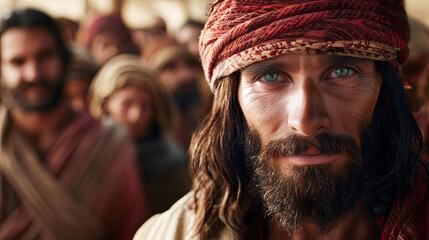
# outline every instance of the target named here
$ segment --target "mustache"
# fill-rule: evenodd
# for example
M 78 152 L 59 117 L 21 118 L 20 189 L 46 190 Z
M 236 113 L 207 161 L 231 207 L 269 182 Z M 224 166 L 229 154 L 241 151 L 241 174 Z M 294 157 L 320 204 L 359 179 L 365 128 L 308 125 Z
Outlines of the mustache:
M 360 148 L 357 142 L 348 136 L 342 135 L 335 135 L 323 133 L 311 138 L 306 138 L 301 136 L 295 135 L 290 135 L 285 138 L 271 141 L 265 146 L 261 150 L 260 141 L 258 140 L 255 142 L 259 142 L 259 148 L 260 150 L 258 155 L 260 155 L 271 158 L 285 156 L 294 156 L 299 155 L 307 150 L 312 147 L 322 154 L 331 155 L 331 154 L 346 153 L 352 155 L 361 154 Z M 255 143 L 254 138 L 259 136 L 250 133 L 248 141 L 252 141 Z
M 32 87 L 38 87 L 36 86 L 44 87 L 48 89 L 54 89 L 58 86 L 57 85 L 56 83 L 52 83 L 46 80 L 43 80 L 43 79 L 36 82 L 32 82 L 28 83 L 29 82 L 22 82 L 18 87 L 14 89 L 14 92 L 22 92 Z

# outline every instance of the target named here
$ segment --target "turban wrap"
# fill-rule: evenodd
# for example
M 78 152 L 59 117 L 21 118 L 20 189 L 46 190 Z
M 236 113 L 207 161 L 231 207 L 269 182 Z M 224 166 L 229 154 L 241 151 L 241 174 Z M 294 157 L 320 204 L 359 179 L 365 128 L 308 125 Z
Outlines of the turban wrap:
M 225 0 L 215 5 L 211 14 L 200 37 L 200 51 L 201 59 L 206 78 L 214 92 L 219 78 L 230 74 L 246 67 L 253 63 L 272 57 L 287 53 L 330 54 L 362 58 L 383 61 L 387 61 L 397 69 L 400 63 L 404 62 L 408 55 L 407 43 L 409 36 L 409 28 L 405 11 L 398 0 L 233 0 Z

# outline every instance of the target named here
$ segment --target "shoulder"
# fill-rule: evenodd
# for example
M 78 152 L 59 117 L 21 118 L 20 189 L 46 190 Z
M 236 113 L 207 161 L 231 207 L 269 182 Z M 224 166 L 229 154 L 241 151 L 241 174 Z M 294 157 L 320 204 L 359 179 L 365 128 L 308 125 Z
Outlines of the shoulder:
M 154 239 L 171 240 L 197 240 L 199 237 L 194 236 L 195 218 L 195 211 L 189 207 L 193 200 L 194 192 L 191 191 L 175 203 L 170 209 L 163 213 L 155 215 L 145 222 L 141 228 L 137 232 L 133 239 L 134 240 L 150 240 Z M 218 233 L 216 239 L 221 240 L 240 240 L 244 239 L 241 233 L 239 233 L 227 227 L 223 227 Z
M 158 214 L 152 217 L 139 229 L 134 237 L 134 240 L 156 239 L 173 240 L 189 239 L 193 239 L 193 228 L 195 221 L 195 213 L 189 206 L 192 200 L 193 192 L 190 192 L 176 202 L 171 208 L 162 214 Z

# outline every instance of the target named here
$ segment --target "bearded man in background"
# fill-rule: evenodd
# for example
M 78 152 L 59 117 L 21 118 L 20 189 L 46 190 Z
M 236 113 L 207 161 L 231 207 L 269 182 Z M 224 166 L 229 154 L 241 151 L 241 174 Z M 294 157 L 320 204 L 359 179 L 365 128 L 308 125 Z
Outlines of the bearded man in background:
M 135 164 L 134 148 L 124 131 L 112 126 L 104 126 L 87 113 L 73 111 L 62 98 L 65 72 L 69 59 L 69 54 L 63 43 L 59 32 L 52 18 L 37 10 L 27 8 L 14 10 L 6 13 L 2 16 L 0 24 L 0 64 L 2 99 L 0 109 L 0 239 L 130 239 L 138 227 L 147 216 Z

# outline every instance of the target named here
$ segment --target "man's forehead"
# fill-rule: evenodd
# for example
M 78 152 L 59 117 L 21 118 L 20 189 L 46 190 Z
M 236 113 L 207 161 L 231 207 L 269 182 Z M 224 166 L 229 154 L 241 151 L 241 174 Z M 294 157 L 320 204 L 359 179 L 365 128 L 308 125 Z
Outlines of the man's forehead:
M 289 53 L 264 60 L 254 63 L 241 70 L 250 73 L 258 73 L 266 71 L 268 69 L 277 69 L 300 63 L 296 60 L 303 59 L 305 62 L 305 57 L 310 57 L 309 60 L 314 62 L 314 64 L 325 66 L 329 66 L 343 64 L 356 64 L 366 62 L 373 62 L 375 61 L 361 58 L 345 56 L 321 54 L 316 55 L 306 54 L 295 54 Z
M 44 51 L 49 49 L 56 48 L 56 45 L 54 37 L 52 33 L 45 29 L 40 27 L 30 28 L 11 28 L 7 30 L 1 35 L 0 40 L 1 59 L 14 57 L 15 55 L 30 54 L 36 54 L 41 51 Z

